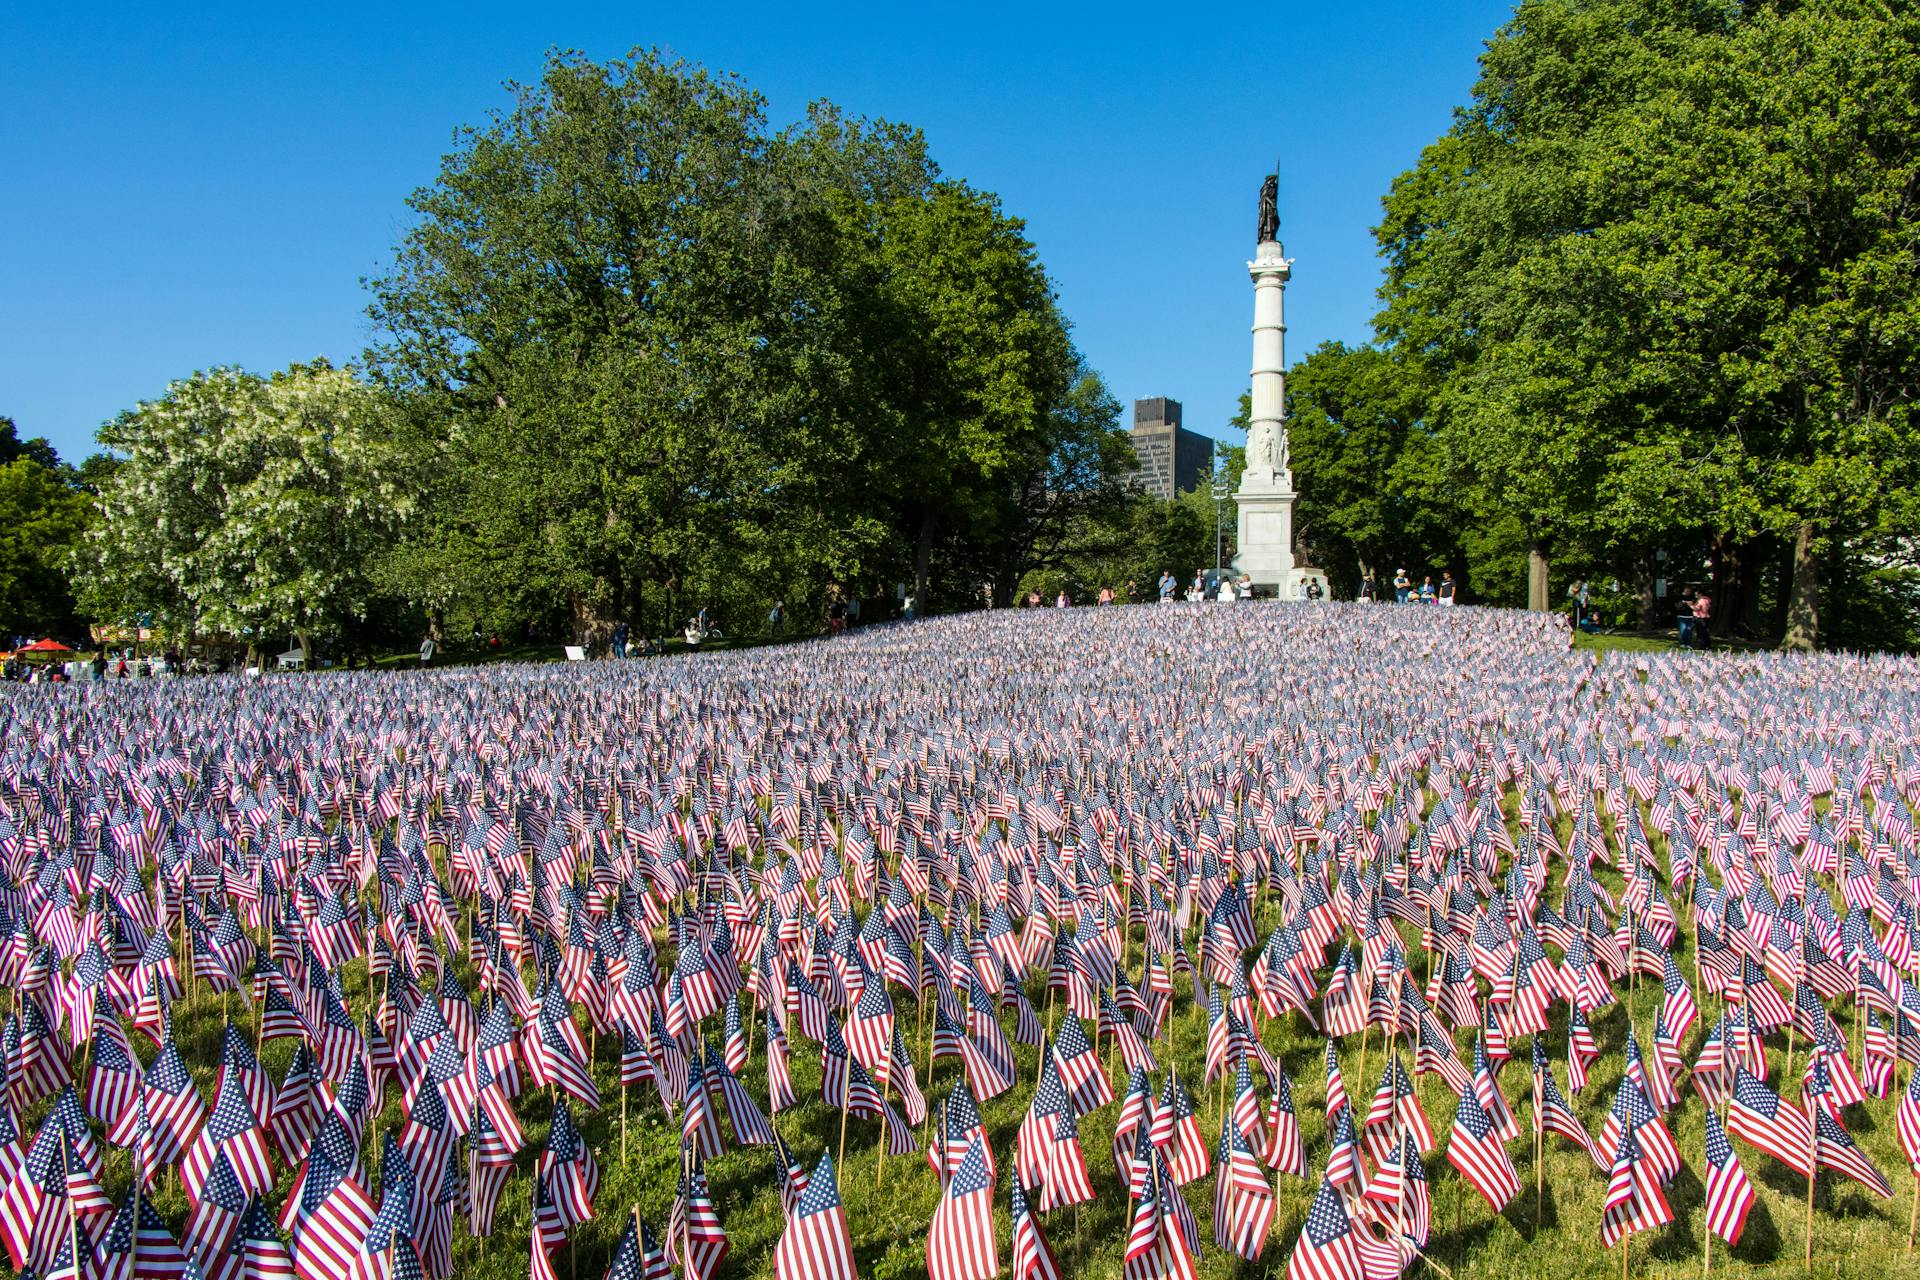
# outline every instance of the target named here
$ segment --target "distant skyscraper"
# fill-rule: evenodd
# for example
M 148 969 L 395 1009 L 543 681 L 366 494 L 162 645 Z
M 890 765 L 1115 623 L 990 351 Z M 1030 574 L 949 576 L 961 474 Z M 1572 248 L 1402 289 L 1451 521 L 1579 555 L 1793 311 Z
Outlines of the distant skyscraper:
M 1212 457 L 1213 439 L 1185 429 L 1182 425 L 1182 405 L 1166 396 L 1135 400 L 1131 437 L 1140 466 L 1135 481 L 1147 492 L 1166 500 L 1202 481 L 1207 476 Z

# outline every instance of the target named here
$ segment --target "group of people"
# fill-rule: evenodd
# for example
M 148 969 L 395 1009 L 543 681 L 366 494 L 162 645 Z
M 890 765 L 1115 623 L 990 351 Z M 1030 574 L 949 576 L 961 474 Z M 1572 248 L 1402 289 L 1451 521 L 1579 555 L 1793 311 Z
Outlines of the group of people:
M 1253 585 L 1249 575 L 1243 573 L 1236 579 L 1223 573 L 1210 585 L 1206 571 L 1197 568 L 1185 592 L 1187 602 L 1200 603 L 1210 599 L 1228 603 L 1253 598 Z M 1176 598 L 1177 584 L 1170 572 L 1163 571 L 1159 581 L 1159 600 L 1163 603 L 1170 603 Z
M 1397 568 L 1392 581 L 1394 603 L 1412 603 L 1453 607 L 1457 599 L 1458 584 L 1450 570 L 1443 570 L 1440 581 L 1436 584 L 1431 574 L 1423 576 L 1421 583 L 1416 587 L 1406 568 Z M 1374 575 L 1369 571 L 1362 573 L 1357 598 L 1364 603 L 1380 599 Z

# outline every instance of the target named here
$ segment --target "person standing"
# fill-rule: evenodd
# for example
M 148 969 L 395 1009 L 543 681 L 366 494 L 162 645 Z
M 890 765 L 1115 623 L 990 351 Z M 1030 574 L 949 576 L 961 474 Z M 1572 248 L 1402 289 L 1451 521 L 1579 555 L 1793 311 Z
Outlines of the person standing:
M 423 638 L 419 650 L 419 657 L 421 669 L 425 669 L 429 666 L 435 655 L 436 645 L 430 633 Z M 125 665 L 123 658 L 122 665 L 123 670 Z
M 1055 603 L 1055 607 L 1063 609 L 1069 607 L 1071 602 L 1067 591 L 1063 586 L 1058 592 Z
M 1104 606 L 1114 604 L 1114 594 L 1113 589 L 1109 586 L 1103 584 L 1098 595 L 1098 604 Z
M 783 601 L 777 601 L 771 609 L 768 616 L 770 631 L 773 638 L 777 639 L 782 636 L 786 619 Z
M 1373 602 L 1376 597 L 1376 588 L 1374 575 L 1368 570 L 1361 575 L 1357 600 L 1361 602 Z
M 1393 581 L 1396 597 L 1396 603 L 1402 604 L 1406 603 L 1412 587 L 1411 580 L 1403 566 L 1397 569 Z
M 1177 584 L 1171 572 L 1164 569 L 1158 581 L 1158 595 L 1161 603 L 1169 603 L 1174 601 Z
M 1455 603 L 1456 598 L 1457 584 L 1450 570 L 1443 570 L 1443 577 L 1438 589 L 1438 604 L 1447 607 L 1452 607 Z
M 1695 597 L 1692 603 L 1692 616 L 1693 622 L 1691 640 L 1694 647 L 1704 650 L 1710 648 L 1710 597 L 1706 591 L 1701 591 Z
M 1435 604 L 1436 592 L 1431 576 L 1425 575 L 1418 594 L 1418 602 L 1427 605 Z

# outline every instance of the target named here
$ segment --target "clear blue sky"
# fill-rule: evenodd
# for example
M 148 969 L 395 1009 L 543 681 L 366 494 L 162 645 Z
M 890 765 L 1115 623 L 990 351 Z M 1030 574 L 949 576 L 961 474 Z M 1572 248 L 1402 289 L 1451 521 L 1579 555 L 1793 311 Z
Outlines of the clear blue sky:
M 501 81 L 534 78 L 548 47 L 576 48 L 603 59 L 649 44 L 742 76 L 767 95 L 775 123 L 791 121 L 813 97 L 923 127 L 943 171 L 994 191 L 1028 224 L 1085 351 L 1121 400 L 1164 394 L 1184 401 L 1188 426 L 1213 433 L 1231 413 L 1248 377 L 1251 295 L 1247 277 L 1260 177 L 1279 160 L 1283 241 L 1297 265 L 1287 299 L 1291 360 L 1326 339 L 1365 340 L 1380 278 L 1370 232 L 1387 186 L 1446 125 L 1471 88 L 1482 43 L 1510 13 L 1510 0 L 1364 0 L 1223 7 L 1173 2 L 1148 6 L 684 4 L 372 4 L 346 0 L 332 5 L 7 5 L 0 12 L 0 408 L 72 458 L 88 452 L 97 425 L 194 369 L 230 362 L 265 371 L 314 355 L 353 360 L 369 339 L 360 278 L 377 270 L 406 226 L 405 195 L 432 178 L 454 128 L 506 103 Z

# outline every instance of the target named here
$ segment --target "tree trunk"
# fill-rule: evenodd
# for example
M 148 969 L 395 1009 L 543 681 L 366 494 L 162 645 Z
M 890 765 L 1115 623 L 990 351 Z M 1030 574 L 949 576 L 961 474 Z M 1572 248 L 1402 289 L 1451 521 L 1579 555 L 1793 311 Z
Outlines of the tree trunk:
M 1823 555 L 1814 545 L 1819 534 L 1815 522 L 1809 520 L 1801 522 L 1796 533 L 1793 551 L 1793 572 L 1788 601 L 1786 631 L 1781 646 L 1786 649 L 1808 651 L 1817 647 L 1820 637 L 1820 600 L 1822 587 Z
M 594 595 L 575 591 L 570 597 L 575 643 L 601 650 L 608 643 L 614 625 L 610 608 Z
M 1655 596 L 1654 585 L 1656 566 L 1650 561 L 1643 560 L 1635 566 L 1633 585 L 1637 628 L 1644 632 L 1658 630 L 1660 625 L 1659 612 L 1660 600 Z
M 1776 643 L 1785 634 L 1788 603 L 1790 599 L 1794 566 L 1794 546 L 1782 540 L 1774 550 L 1770 568 L 1773 574 L 1773 591 L 1762 625 L 1763 629 L 1755 633 L 1762 638 Z
M 302 656 L 302 668 L 306 671 L 313 671 L 313 648 L 310 631 L 302 629 L 295 632 Z
M 1550 609 L 1549 590 L 1549 561 L 1541 544 L 1535 543 L 1528 548 L 1528 607 L 1530 611 L 1543 612 Z
M 923 517 L 917 539 L 915 554 L 915 597 L 917 609 L 924 615 L 929 611 L 927 594 L 931 551 L 936 525 L 934 514 L 930 510 Z

